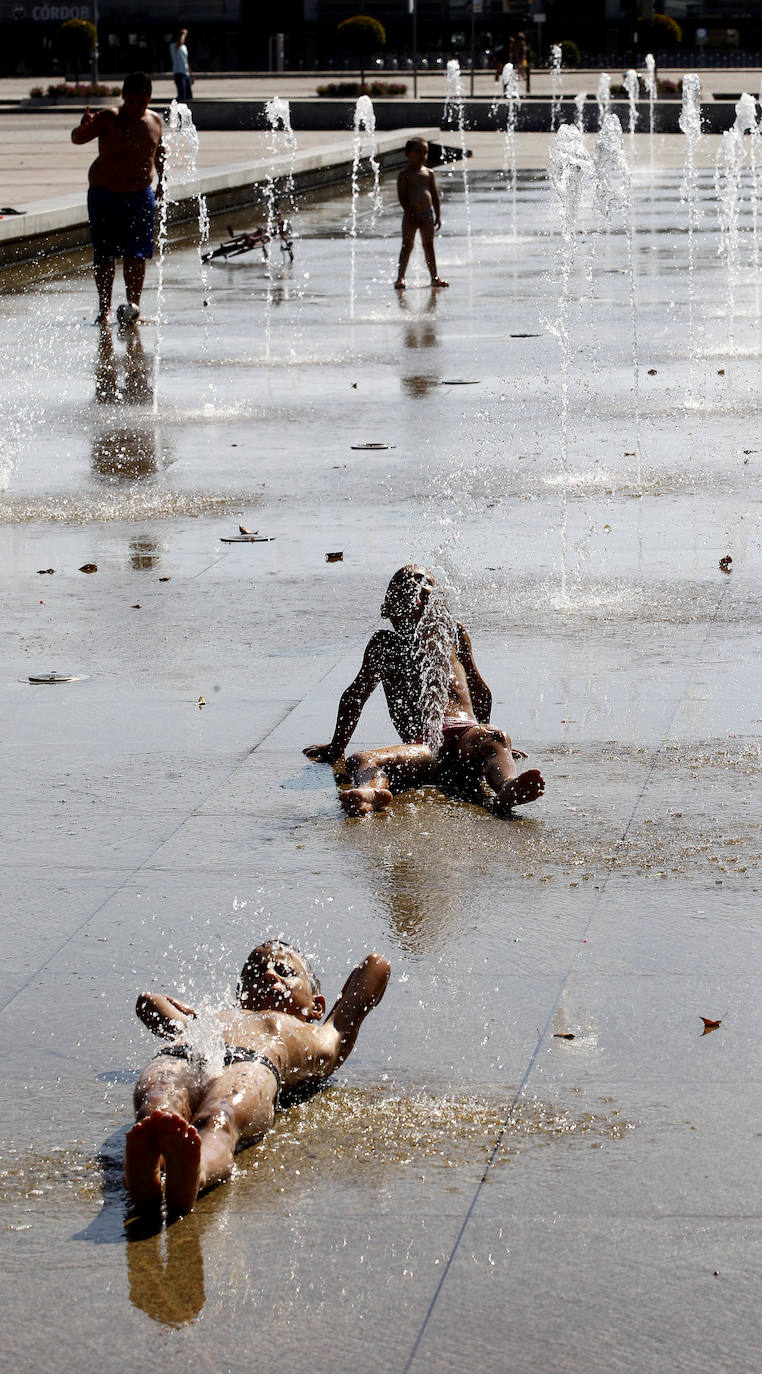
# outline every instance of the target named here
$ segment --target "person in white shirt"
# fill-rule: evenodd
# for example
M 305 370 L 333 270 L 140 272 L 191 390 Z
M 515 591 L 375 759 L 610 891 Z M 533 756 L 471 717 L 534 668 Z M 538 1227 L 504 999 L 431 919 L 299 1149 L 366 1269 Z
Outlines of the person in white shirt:
M 177 100 L 188 103 L 192 97 L 192 76 L 186 42 L 188 29 L 179 29 L 169 46 L 173 67 L 173 75 L 177 90 Z

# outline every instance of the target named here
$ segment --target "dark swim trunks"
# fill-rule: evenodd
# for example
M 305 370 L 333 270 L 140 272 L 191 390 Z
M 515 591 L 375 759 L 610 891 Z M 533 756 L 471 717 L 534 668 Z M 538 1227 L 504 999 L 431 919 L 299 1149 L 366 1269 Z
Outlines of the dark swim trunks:
M 282 1083 L 279 1071 L 274 1063 L 262 1052 L 238 1046 L 226 1046 L 223 1063 L 226 1068 L 237 1063 L 252 1062 L 261 1064 L 271 1072 L 276 1082 L 275 1108 L 278 1109 Z M 207 1064 L 205 1057 L 186 1044 L 180 1042 L 163 1047 L 154 1057 L 171 1057 L 196 1062 L 201 1069 Z
M 103 187 L 89 187 L 87 201 L 94 260 L 95 264 L 119 257 L 146 259 L 153 257 L 153 233 L 155 206 L 154 192 L 150 187 L 141 191 L 126 193 L 113 192 Z

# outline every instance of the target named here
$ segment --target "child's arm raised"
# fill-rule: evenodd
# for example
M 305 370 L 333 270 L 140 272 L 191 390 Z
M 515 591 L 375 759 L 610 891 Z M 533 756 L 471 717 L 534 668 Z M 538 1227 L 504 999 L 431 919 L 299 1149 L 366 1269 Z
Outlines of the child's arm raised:
M 349 976 L 336 1003 L 323 1024 L 321 1030 L 332 1028 L 338 1035 L 338 1043 L 335 1060 L 329 1072 L 343 1063 L 353 1048 L 361 1025 L 366 1016 L 382 999 L 390 976 L 390 966 L 386 958 L 371 952 Z
M 382 678 L 382 650 L 384 631 L 375 634 L 367 645 L 359 673 L 340 698 L 333 738 L 329 744 L 306 746 L 302 752 L 314 761 L 335 763 L 342 755 L 358 723 L 363 706 Z
M 163 1038 L 175 1038 L 187 1025 L 189 1021 L 197 1017 L 194 1010 L 174 998 L 151 993 L 141 993 L 137 999 L 136 1012 L 139 1018 L 152 1033 Z
M 464 670 L 477 721 L 483 724 L 489 724 L 492 706 L 492 694 L 475 665 L 470 637 L 464 627 L 458 622 L 457 627 L 456 652 Z

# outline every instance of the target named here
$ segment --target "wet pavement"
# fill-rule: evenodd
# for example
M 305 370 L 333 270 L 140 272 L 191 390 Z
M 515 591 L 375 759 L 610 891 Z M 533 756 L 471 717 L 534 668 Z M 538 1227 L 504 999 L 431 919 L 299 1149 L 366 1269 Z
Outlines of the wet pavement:
M 468 225 L 461 168 L 441 173 L 444 231 L 436 249 L 451 290 L 430 293 L 418 258 L 403 297 L 392 293 L 399 220 L 389 184 L 376 218 L 364 193 L 355 248 L 344 238 L 351 207 L 336 196 L 300 206 L 294 266 L 245 256 L 201 275 L 192 245 L 168 254 L 160 312 L 152 266 L 140 333 L 99 339 L 87 271 L 0 303 L 5 350 L 0 548 L 6 625 L 2 1005 L 4 1038 L 3 1269 L 15 1285 L 4 1345 L 20 1371 L 63 1360 L 83 1370 L 123 1371 L 159 1356 L 165 1369 L 233 1369 L 266 1342 L 266 1359 L 345 1369 L 755 1370 L 759 1242 L 759 660 L 759 303 L 748 267 L 739 269 L 732 337 L 710 175 L 702 173 L 692 362 L 688 326 L 687 239 L 679 173 L 656 162 L 636 178 L 637 391 L 625 235 L 584 227 L 571 276 L 569 410 L 562 432 L 558 221 L 544 180 L 522 176 L 515 207 L 499 171 L 471 176 Z M 143 987 L 220 999 L 255 939 L 283 932 L 313 954 L 329 1000 L 367 949 L 389 956 L 393 981 L 335 1082 L 318 1100 L 282 1113 L 268 1139 L 239 1157 L 237 1177 L 160 1235 L 131 1219 L 119 1178 L 134 1079 L 155 1046 L 132 1012 Z M 495 697 L 493 716 L 546 774 L 546 798 L 507 823 L 429 790 L 400 796 L 385 816 L 346 821 L 328 768 L 306 762 L 301 747 L 330 737 L 338 694 L 356 670 L 390 574 L 412 557 L 442 574 Z M 355 735 L 366 746 L 393 737 L 384 708 L 374 700 Z M 80 681 L 32 687 L 28 675 L 56 671 Z M 272 542 L 226 545 L 241 523 Z M 704 1036 L 701 1016 L 723 1023 Z

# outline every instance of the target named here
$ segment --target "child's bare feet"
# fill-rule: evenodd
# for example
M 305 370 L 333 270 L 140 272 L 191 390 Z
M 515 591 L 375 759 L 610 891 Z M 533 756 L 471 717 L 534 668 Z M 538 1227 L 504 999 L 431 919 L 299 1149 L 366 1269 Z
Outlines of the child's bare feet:
M 157 1144 L 154 1118 L 158 1113 L 152 1113 L 150 1117 L 137 1121 L 127 1134 L 125 1146 L 125 1184 L 135 1205 L 141 1210 L 148 1210 L 161 1206 L 162 1188 L 159 1165 L 160 1157 Z
M 402 291 L 406 289 L 406 282 L 404 278 L 398 278 L 394 285 L 394 289 L 398 291 Z
M 450 283 L 438 276 L 432 278 L 430 283 L 432 288 L 444 288 L 449 287 Z
M 526 804 L 535 800 L 543 795 L 545 788 L 544 780 L 538 769 L 532 769 L 524 772 L 517 777 L 504 783 L 496 797 L 492 807 L 493 813 L 499 816 L 507 816 L 515 806 Z
M 368 815 L 375 811 L 382 810 L 392 802 L 392 792 L 387 789 L 365 786 L 346 789 L 339 793 L 339 799 L 343 808 L 349 815 L 356 816 Z
M 165 1200 L 169 1211 L 182 1214 L 191 1211 L 195 1203 L 200 1184 L 201 1137 L 195 1127 L 178 1114 L 156 1110 L 149 1119 L 155 1122 L 156 1139 L 159 1152 L 163 1159 L 165 1170 Z

